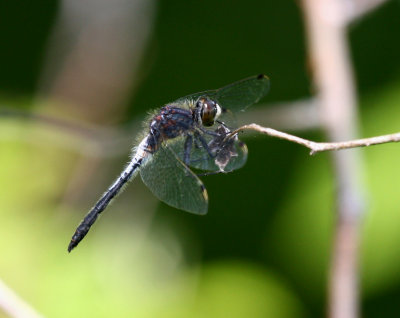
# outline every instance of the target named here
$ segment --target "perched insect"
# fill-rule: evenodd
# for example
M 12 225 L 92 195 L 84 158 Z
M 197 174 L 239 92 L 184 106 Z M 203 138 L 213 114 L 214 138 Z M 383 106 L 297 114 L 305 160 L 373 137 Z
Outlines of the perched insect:
M 69 252 L 79 244 L 102 211 L 108 206 L 111 201 L 120 191 L 125 184 L 140 172 L 143 181 L 156 197 L 174 207 L 197 214 L 206 214 L 208 207 L 208 194 L 201 180 L 190 168 L 203 171 L 203 175 L 221 172 L 229 172 L 243 166 L 247 158 L 247 146 L 239 140 L 236 134 L 231 134 L 233 128 L 230 123 L 231 111 L 242 111 L 259 100 L 266 95 L 269 89 L 269 78 L 264 75 L 258 75 L 234 83 L 219 89 L 201 92 L 186 96 L 166 105 L 160 109 L 150 118 L 147 131 L 138 146 L 133 149 L 133 155 L 130 162 L 117 179 L 103 195 L 78 226 L 68 247 Z

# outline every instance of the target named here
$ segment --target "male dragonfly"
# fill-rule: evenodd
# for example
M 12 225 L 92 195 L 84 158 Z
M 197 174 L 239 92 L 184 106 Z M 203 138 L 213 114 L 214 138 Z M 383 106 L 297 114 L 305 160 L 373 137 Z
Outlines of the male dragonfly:
M 167 104 L 157 111 L 150 117 L 144 136 L 132 153 L 132 159 L 117 179 L 108 189 L 80 223 L 75 232 L 68 247 L 69 252 L 78 245 L 88 232 L 98 217 L 106 208 L 127 182 L 135 177 L 139 171 L 143 181 L 156 197 L 168 204 L 179 209 L 198 214 L 206 214 L 208 207 L 208 194 L 199 176 L 222 172 L 230 172 L 243 166 L 247 158 L 247 146 L 237 138 L 237 134 L 232 134 L 232 111 L 243 111 L 266 95 L 269 89 L 269 78 L 264 75 L 258 75 L 239 81 L 216 90 L 211 90 L 189 95 Z M 194 173 L 191 168 L 204 172 L 200 174 Z

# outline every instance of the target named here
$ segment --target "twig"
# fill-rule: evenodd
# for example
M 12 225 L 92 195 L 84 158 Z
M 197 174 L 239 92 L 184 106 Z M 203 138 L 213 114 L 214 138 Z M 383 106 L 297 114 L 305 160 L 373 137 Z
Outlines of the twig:
M 22 299 L 12 290 L 0 279 L 0 307 L 5 313 L 11 317 L 16 318 L 39 318 L 43 316 L 38 313 L 28 304 Z
M 313 71 L 313 82 L 320 102 L 319 107 L 319 113 L 329 140 L 350 140 L 357 137 L 357 99 L 351 64 L 347 33 L 349 19 L 347 13 L 349 0 L 302 0 L 307 34 L 310 66 Z M 333 318 L 354 318 L 359 317 L 360 302 L 358 261 L 360 228 L 365 210 L 363 203 L 363 188 L 360 175 L 362 164 L 361 152 L 353 151 L 351 152 L 333 152 L 332 156 L 335 179 L 336 197 L 336 223 L 334 229 L 333 247 L 328 288 L 328 317 Z M 358 142 L 345 144 L 350 147 L 358 146 Z
M 55 129 L 62 132 L 65 131 L 69 135 L 78 135 L 79 139 L 84 139 L 90 141 L 98 142 L 98 141 L 108 137 L 114 133 L 111 129 L 101 129 L 93 125 L 64 118 L 32 111 L 22 110 L 17 110 L 1 104 L 0 115 L 0 119 L 16 119 L 21 121 L 25 120 L 46 128 Z
M 400 141 L 400 133 L 397 133 L 367 138 L 347 141 L 337 142 L 316 142 L 312 141 L 290 134 L 276 130 L 271 128 L 263 127 L 257 124 L 253 123 L 254 124 L 245 125 L 240 127 L 229 134 L 228 138 L 242 131 L 251 130 L 259 132 L 267 135 L 299 144 L 308 148 L 311 150 L 310 154 L 312 155 L 321 152 L 335 150 L 340 150 L 361 147 L 367 147 L 373 145 L 381 144 Z
M 46 133 L 36 139 L 32 129 L 28 134 L 9 134 L 6 130 L 3 134 L 1 128 L 0 130 L 0 139 L 7 139 L 21 138 L 33 143 L 53 143 L 58 146 L 72 149 L 86 156 L 113 157 L 127 153 L 132 145 L 132 137 L 137 133 L 140 126 L 138 119 L 134 119 L 127 125 L 123 127 L 109 127 L 105 128 L 100 126 L 78 121 L 71 119 L 67 119 L 52 115 L 29 111 L 20 111 L 0 105 L 0 121 L 11 119 L 22 123 L 26 121 L 35 128 L 39 128 L 39 131 L 44 130 Z M 4 126 L 0 125 L 0 128 Z
M 307 99 L 303 99 L 291 101 L 264 104 L 260 104 L 251 108 L 237 118 L 241 125 L 247 124 L 252 122 L 256 122 L 260 125 L 265 126 L 274 127 L 281 130 L 297 131 L 301 131 L 313 129 L 321 129 L 321 122 L 318 111 L 319 102 L 317 98 L 309 98 Z
M 76 114 L 80 118 L 85 118 L 88 122 L 97 123 L 115 123 L 128 105 L 127 100 L 139 83 L 143 69 L 140 63 L 143 57 L 154 25 L 155 1 L 149 0 L 136 0 L 132 1 L 120 0 L 113 1 L 111 6 L 109 1 L 105 0 L 71 1 L 63 1 L 55 20 L 54 27 L 50 35 L 44 65 L 39 83 L 39 95 L 59 102 L 40 106 L 59 110 L 70 115 Z M 108 26 L 105 31 L 101 27 L 105 22 Z
M 346 10 L 344 12 L 346 16 L 347 23 L 350 23 L 357 19 L 362 17 L 375 9 L 379 6 L 388 1 L 386 0 L 347 0 L 344 4 Z

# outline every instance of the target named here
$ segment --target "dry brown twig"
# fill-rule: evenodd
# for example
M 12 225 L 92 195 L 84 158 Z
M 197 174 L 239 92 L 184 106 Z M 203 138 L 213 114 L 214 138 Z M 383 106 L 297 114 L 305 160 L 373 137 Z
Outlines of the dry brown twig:
M 366 138 L 339 142 L 316 142 L 270 128 L 264 127 L 254 123 L 242 126 L 237 129 L 230 134 L 229 137 L 238 133 L 242 131 L 255 131 L 269 136 L 274 137 L 296 143 L 300 145 L 304 146 L 310 149 L 310 156 L 319 152 L 337 150 L 341 150 L 354 148 L 361 147 L 368 147 L 368 146 L 400 141 L 400 133 L 397 133 Z

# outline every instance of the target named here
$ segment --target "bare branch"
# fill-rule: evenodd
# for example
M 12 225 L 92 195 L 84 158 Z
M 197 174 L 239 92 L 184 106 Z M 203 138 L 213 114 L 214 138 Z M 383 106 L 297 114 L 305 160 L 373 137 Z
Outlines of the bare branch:
M 115 123 L 124 112 L 128 104 L 126 101 L 142 78 L 143 69 L 139 69 L 154 25 L 155 1 L 143 0 L 116 0 L 111 2 L 107 0 L 88 0 L 84 1 L 62 0 L 60 4 L 54 27 L 50 36 L 45 59 L 44 68 L 39 84 L 39 95 L 59 102 L 41 106 L 56 109 L 93 123 Z M 107 29 L 102 28 L 106 23 Z
M 321 152 L 335 150 L 340 150 L 361 147 L 367 147 L 373 145 L 395 142 L 400 142 L 400 133 L 397 133 L 367 138 L 347 141 L 337 142 L 316 142 L 312 141 L 270 128 L 260 126 L 260 125 L 253 123 L 254 124 L 245 125 L 240 127 L 229 134 L 228 138 L 233 135 L 245 130 L 256 131 L 269 136 L 274 137 L 296 143 L 306 147 L 311 150 L 310 154 L 312 155 Z
M 5 139 L 5 140 L 18 138 L 33 143 L 50 143 L 72 149 L 86 156 L 113 157 L 127 153 L 132 146 L 132 136 L 135 136 L 140 126 L 140 121 L 137 119 L 132 120 L 128 126 L 122 128 L 116 127 L 109 127 L 105 128 L 99 125 L 94 125 L 84 122 L 78 122 L 77 120 L 62 118 L 61 117 L 37 112 L 15 110 L 9 107 L 1 105 L 0 114 L 0 121 L 11 119 L 19 123 L 28 122 L 30 127 L 39 128 L 31 130 L 26 134 L 9 134 L 7 130 L 3 133 L 2 128 L 6 125 L 0 125 L 0 140 Z M 38 131 L 42 131 L 47 132 L 37 137 Z
M 12 290 L 0 279 L 0 307 L 5 313 L 11 317 L 16 318 L 22 317 L 29 318 L 39 318 L 43 316 L 36 311 L 28 304 L 22 299 Z
M 319 112 L 328 138 L 333 141 L 340 140 L 350 140 L 356 138 L 358 134 L 357 119 L 357 98 L 347 35 L 347 28 L 349 21 L 348 6 L 351 0 L 302 0 L 308 42 L 309 60 L 313 74 L 313 83 L 320 101 Z M 332 160 L 335 177 L 336 199 L 336 224 L 334 230 L 333 246 L 328 289 L 328 318 L 355 318 L 359 316 L 360 301 L 358 260 L 359 256 L 359 239 L 362 217 L 365 212 L 364 201 L 364 192 L 361 180 L 361 169 L 363 162 L 360 152 L 353 151 L 349 152 L 332 152 Z M 346 149 L 371 144 L 370 142 L 363 142 L 354 141 L 345 143 L 331 143 L 322 145 L 322 149 Z
M 345 11 L 346 15 L 347 23 L 350 23 L 359 18 L 367 14 L 386 2 L 388 1 L 386 0 L 348 0 L 344 2 Z
M 281 130 L 300 131 L 315 129 L 321 129 L 321 122 L 318 110 L 319 102 L 317 98 L 309 98 L 305 99 L 283 102 L 279 102 L 271 104 L 261 104 L 248 110 L 238 117 L 239 123 L 242 125 L 253 122 L 256 122 L 260 125 L 274 127 Z

